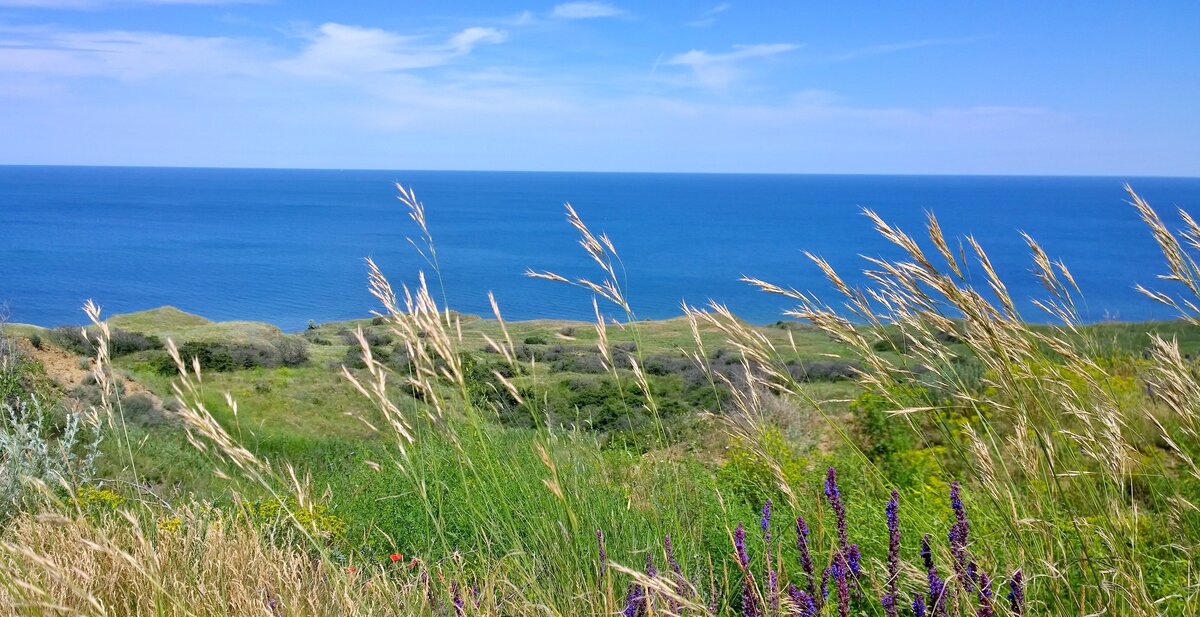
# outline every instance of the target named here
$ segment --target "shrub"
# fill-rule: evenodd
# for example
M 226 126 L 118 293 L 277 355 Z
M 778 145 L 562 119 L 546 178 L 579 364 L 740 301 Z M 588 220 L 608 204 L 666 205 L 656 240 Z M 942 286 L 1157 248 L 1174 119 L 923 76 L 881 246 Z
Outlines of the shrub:
M 856 363 L 842 360 L 821 360 L 817 361 L 801 361 L 788 363 L 788 369 L 792 378 L 798 381 L 841 381 L 853 379 L 861 372 L 861 365 Z
M 543 336 L 537 335 L 533 335 L 526 337 L 522 342 L 527 345 L 547 345 L 547 340 Z
M 370 347 L 377 347 L 389 344 L 394 340 L 391 335 L 384 333 L 379 333 L 369 330 L 363 330 L 363 336 Z M 346 330 L 339 333 L 344 344 L 357 348 L 360 346 L 358 340 L 354 331 Z
M 110 332 L 109 351 L 112 358 L 153 349 L 161 349 L 163 345 L 162 341 L 156 337 L 122 329 L 112 328 Z M 93 343 L 94 329 L 90 328 L 86 329 L 70 326 L 60 326 L 49 331 L 48 338 L 57 345 L 78 355 L 91 355 L 95 353 L 95 347 Z
M 53 490 L 63 486 L 74 487 L 84 484 L 92 478 L 101 437 L 98 427 L 85 424 L 77 414 L 67 414 L 62 427 L 54 427 L 38 399 L 33 398 L 13 404 L 4 403 L 0 409 L 0 487 L 0 524 L 20 513 L 44 507 L 47 495 L 38 487 L 39 483 Z
M 136 332 L 118 329 L 111 329 L 110 354 L 115 357 L 153 349 L 160 349 L 164 346 L 162 342 L 157 336 L 147 335 Z
M 287 336 L 274 341 L 274 347 L 278 357 L 278 361 L 282 366 L 291 367 L 300 366 L 306 363 L 309 358 L 308 350 L 306 342 L 300 338 L 291 336 Z
M 226 372 L 252 368 L 273 368 L 281 366 L 295 367 L 305 364 L 309 358 L 307 344 L 302 338 L 291 336 L 283 336 L 269 343 L 227 343 L 211 341 L 190 341 L 179 346 L 179 352 L 184 361 L 190 364 L 193 357 L 198 359 L 203 370 L 215 372 Z M 150 366 L 159 374 L 172 375 L 178 371 L 174 363 L 165 353 L 151 360 Z
M 648 374 L 658 376 L 664 376 L 674 374 L 683 374 L 695 366 L 693 362 L 686 357 L 678 356 L 657 355 L 646 358 L 645 365 L 645 369 Z

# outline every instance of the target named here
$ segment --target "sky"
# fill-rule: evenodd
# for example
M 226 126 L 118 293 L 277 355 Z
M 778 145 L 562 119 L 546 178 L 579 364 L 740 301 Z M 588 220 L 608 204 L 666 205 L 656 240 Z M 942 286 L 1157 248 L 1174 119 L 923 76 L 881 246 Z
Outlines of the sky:
M 173 166 L 668 172 L 1200 176 L 1200 2 L 1006 2 L 842 3 L 787 1 L 673 2 L 315 2 L 211 0 L 0 0 L 0 164 L 160 165 Z

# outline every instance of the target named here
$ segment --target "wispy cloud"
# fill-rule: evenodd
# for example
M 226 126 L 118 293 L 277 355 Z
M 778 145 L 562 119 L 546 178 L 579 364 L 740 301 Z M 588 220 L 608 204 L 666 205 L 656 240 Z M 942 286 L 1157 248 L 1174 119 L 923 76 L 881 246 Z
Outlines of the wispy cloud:
M 696 19 L 687 23 L 688 26 L 695 27 L 707 27 L 713 25 L 717 20 L 717 16 L 731 8 L 730 3 L 720 3 L 699 15 Z
M 581 1 L 579 2 L 570 2 L 557 5 L 552 9 L 552 15 L 557 18 L 566 19 L 587 19 L 619 16 L 623 14 L 623 10 L 611 4 L 604 2 Z
M 313 76 L 336 76 L 349 74 L 386 73 L 434 67 L 444 65 L 457 58 L 467 55 L 478 45 L 503 43 L 507 38 L 507 32 L 488 27 L 471 27 L 454 34 L 444 41 L 431 43 L 420 37 L 400 35 L 386 30 L 333 23 L 325 23 L 310 35 L 310 43 L 298 56 L 280 63 L 286 69 L 297 74 Z
M 264 50 L 252 42 L 220 37 L 199 37 L 147 32 L 113 31 L 75 32 L 40 28 L 0 27 L 0 72 L 32 74 L 42 76 L 100 76 L 129 81 L 149 78 L 167 74 L 249 74 L 254 72 Z
M 961 38 L 933 38 L 869 46 L 835 55 L 831 58 L 836 61 L 847 61 L 870 56 L 882 55 L 918 49 L 924 48 L 966 44 L 978 41 L 980 37 L 965 37 Z
M 732 51 L 724 53 L 712 53 L 701 50 L 692 50 L 669 58 L 664 64 L 689 67 L 701 86 L 723 91 L 741 77 L 739 66 L 744 61 L 774 56 L 798 49 L 798 45 L 786 43 L 771 44 L 735 45 Z

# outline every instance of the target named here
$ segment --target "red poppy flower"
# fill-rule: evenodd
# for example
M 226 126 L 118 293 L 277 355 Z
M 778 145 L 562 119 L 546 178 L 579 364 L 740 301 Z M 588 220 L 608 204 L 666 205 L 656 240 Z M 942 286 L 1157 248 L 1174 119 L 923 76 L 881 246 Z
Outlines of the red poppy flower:
M 399 553 L 392 553 L 389 558 L 393 562 L 397 562 L 403 559 L 403 555 Z

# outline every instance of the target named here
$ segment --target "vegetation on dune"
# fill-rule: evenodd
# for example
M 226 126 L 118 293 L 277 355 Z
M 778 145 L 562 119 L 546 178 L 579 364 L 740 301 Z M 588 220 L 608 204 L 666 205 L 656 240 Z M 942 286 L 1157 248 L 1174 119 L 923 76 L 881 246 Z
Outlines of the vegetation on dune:
M 886 615 L 1185 615 L 1197 613 L 1200 501 L 1200 371 L 1192 357 L 1200 347 L 1199 227 L 1185 214 L 1185 231 L 1173 234 L 1137 195 L 1129 193 L 1167 257 L 1168 280 L 1189 295 L 1143 290 L 1149 297 L 1181 310 L 1179 322 L 1082 325 L 1074 308 L 1081 298 L 1068 269 L 1026 238 L 1047 296 L 1037 304 L 1057 325 L 1029 326 L 973 239 L 971 269 L 931 216 L 922 242 L 869 213 L 879 232 L 905 251 L 903 260 L 870 260 L 869 288 L 850 288 L 826 262 L 811 256 L 842 296 L 837 305 L 761 280 L 747 282 L 795 301 L 794 320 L 760 328 L 740 321 L 724 306 L 686 307 L 683 319 L 640 322 L 625 291 L 616 247 L 568 208 L 568 219 L 600 272 L 594 280 L 532 270 L 529 275 L 582 288 L 594 298 L 595 323 L 505 322 L 495 300 L 492 319 L 456 315 L 443 306 L 436 248 L 415 195 L 401 188 L 433 280 L 398 289 L 368 260 L 370 288 L 383 307 L 374 319 L 312 326 L 293 336 L 256 323 L 218 324 L 170 308 L 104 320 L 89 302 L 87 328 L 0 330 L 0 604 L 15 614 L 363 614 Z

